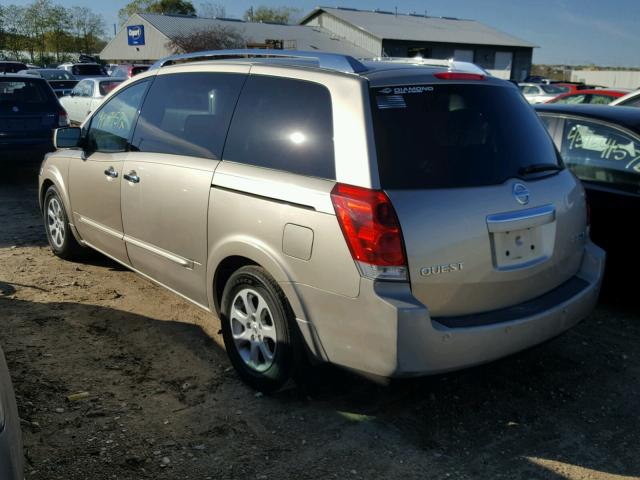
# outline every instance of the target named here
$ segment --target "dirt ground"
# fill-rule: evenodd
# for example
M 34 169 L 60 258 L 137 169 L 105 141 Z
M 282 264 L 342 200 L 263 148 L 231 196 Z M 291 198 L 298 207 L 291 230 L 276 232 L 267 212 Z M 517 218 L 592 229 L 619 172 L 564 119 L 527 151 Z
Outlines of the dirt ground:
M 599 305 L 594 313 L 576 328 L 549 343 L 489 365 L 450 375 L 398 382 L 384 388 L 334 368 L 319 368 L 312 371 L 310 384 L 268 397 L 257 394 L 239 381 L 226 358 L 217 319 L 97 254 L 82 263 L 68 263 L 53 256 L 48 248 L 37 205 L 35 172 L 0 178 L 0 341 L 12 372 L 23 427 L 27 479 L 280 479 L 284 478 L 395 479 L 617 479 L 640 478 L 640 320 L 637 307 L 614 302 Z M 88 391 L 88 398 L 68 402 L 67 395 Z

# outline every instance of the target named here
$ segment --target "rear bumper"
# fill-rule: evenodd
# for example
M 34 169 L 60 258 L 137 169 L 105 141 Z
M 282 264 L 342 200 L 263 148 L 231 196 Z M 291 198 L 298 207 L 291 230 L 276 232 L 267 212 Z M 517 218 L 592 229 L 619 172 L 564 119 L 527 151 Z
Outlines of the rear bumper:
M 407 284 L 361 280 L 360 295 L 356 298 L 341 297 L 300 284 L 295 287 L 309 321 L 299 321 L 311 350 L 323 352 L 329 362 L 371 374 L 386 377 L 406 377 L 442 373 L 488 362 L 522 350 L 553 338 L 578 323 L 590 313 L 597 302 L 605 263 L 605 252 L 589 241 L 586 245 L 581 267 L 577 275 L 581 288 L 574 288 L 565 296 L 556 296 L 557 302 L 541 301 L 539 309 L 523 308 L 521 317 L 496 315 L 496 323 L 478 325 L 471 322 L 468 326 L 450 327 L 431 318 L 427 307 L 413 297 Z

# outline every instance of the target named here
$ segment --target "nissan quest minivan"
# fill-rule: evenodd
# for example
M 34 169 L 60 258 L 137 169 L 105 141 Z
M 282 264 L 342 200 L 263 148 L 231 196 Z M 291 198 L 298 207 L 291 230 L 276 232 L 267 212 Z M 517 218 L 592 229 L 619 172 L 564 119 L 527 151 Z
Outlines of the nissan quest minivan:
M 288 51 L 242 50 L 187 54 L 167 58 L 115 89 L 79 128 L 60 128 L 55 133 L 56 151 L 45 158 L 39 178 L 40 203 L 50 247 L 59 258 L 72 259 L 89 246 L 219 317 L 229 358 L 241 377 L 255 388 L 270 392 L 284 385 L 310 357 L 378 377 L 401 377 L 440 373 L 487 362 L 538 344 L 567 330 L 589 314 L 597 301 L 606 254 L 590 241 L 585 194 L 578 180 L 565 168 L 546 130 L 513 84 L 491 77 L 476 67 L 441 61 L 360 61 L 343 55 Z

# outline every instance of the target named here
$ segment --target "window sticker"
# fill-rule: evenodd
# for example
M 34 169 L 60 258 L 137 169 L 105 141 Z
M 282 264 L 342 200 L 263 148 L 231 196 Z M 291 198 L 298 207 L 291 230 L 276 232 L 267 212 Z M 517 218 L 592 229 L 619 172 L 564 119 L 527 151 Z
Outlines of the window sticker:
M 378 94 L 389 95 L 393 94 L 393 95 L 416 94 L 430 93 L 434 91 L 434 86 L 421 86 L 413 85 L 415 86 L 410 86 L 388 87 L 378 90 Z
M 407 106 L 404 97 L 401 95 L 377 95 L 376 97 L 377 105 L 379 109 L 389 109 L 406 108 Z

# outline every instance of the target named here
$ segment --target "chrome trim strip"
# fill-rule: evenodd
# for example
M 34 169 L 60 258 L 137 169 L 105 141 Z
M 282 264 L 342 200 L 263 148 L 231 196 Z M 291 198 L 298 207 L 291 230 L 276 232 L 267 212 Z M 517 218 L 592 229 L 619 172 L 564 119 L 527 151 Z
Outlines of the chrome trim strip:
M 116 230 L 106 226 L 94 221 L 82 216 L 79 216 L 79 220 L 80 222 L 99 230 L 102 232 L 112 236 L 121 240 L 122 240 L 124 236 L 122 232 Z
M 486 217 L 487 226 L 490 233 L 495 233 L 524 229 L 534 227 L 550 223 L 554 221 L 556 216 L 555 206 L 551 205 L 547 205 L 539 207 L 513 212 L 502 213 L 490 215 Z
M 155 254 L 171 261 L 179 265 L 188 269 L 193 269 L 196 263 L 192 260 L 187 259 L 183 257 L 178 256 L 167 251 L 149 244 L 148 243 L 127 235 L 124 235 L 124 241 L 133 245 L 151 252 Z

